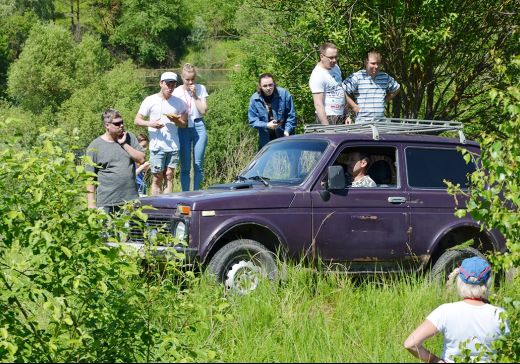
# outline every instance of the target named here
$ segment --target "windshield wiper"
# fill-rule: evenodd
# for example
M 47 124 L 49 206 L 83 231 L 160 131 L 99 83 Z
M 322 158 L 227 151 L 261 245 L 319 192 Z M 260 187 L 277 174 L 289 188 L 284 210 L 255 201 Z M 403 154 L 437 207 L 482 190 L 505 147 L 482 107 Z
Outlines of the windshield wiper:
M 241 175 L 239 175 L 235 177 L 235 182 L 234 180 L 235 184 L 237 182 L 242 182 L 247 180 L 248 178 L 245 177 Z
M 267 180 L 271 180 L 267 177 L 263 177 L 259 175 L 255 175 L 257 176 L 252 176 L 247 178 L 247 179 L 257 181 L 261 181 L 264 185 L 264 186 L 268 187 L 269 186 L 269 182 L 268 184 Z

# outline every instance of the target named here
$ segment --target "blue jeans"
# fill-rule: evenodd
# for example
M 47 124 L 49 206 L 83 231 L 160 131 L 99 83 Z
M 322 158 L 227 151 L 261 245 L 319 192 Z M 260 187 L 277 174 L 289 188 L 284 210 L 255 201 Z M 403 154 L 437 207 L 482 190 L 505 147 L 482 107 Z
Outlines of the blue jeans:
M 192 149 L 193 147 L 194 161 L 194 190 L 199 190 L 204 177 L 203 170 L 203 164 L 205 151 L 208 139 L 203 119 L 199 119 L 195 119 L 195 127 L 181 128 L 178 129 L 180 144 L 180 163 L 181 169 L 180 174 L 181 186 L 183 191 L 189 191 L 190 187 L 190 175 L 191 165 Z

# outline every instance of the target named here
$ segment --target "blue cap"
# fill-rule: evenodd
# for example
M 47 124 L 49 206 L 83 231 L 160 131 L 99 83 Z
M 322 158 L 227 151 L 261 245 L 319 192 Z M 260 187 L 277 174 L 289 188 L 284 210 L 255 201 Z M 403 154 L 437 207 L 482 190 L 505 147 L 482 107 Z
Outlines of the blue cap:
M 481 285 L 485 284 L 488 280 L 491 274 L 491 267 L 487 261 L 480 257 L 476 256 L 470 258 L 464 259 L 461 264 L 459 272 L 459 276 L 463 282 L 473 285 Z

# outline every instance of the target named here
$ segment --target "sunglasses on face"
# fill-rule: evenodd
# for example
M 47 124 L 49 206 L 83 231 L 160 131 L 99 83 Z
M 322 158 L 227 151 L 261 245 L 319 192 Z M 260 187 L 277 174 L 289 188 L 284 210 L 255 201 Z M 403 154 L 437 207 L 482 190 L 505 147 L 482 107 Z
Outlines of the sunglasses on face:
M 113 124 L 115 126 L 120 126 L 124 124 L 124 121 L 120 121 L 116 122 L 110 122 L 110 124 Z

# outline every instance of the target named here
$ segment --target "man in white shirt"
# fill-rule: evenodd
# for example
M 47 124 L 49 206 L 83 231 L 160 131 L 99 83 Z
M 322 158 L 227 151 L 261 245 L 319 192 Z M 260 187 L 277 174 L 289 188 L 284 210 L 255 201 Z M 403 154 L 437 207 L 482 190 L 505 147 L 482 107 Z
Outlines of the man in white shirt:
M 313 97 L 314 104 L 316 112 L 316 121 L 325 125 L 351 123 L 345 116 L 345 99 L 351 107 L 357 107 L 351 98 L 347 96 L 343 89 L 341 71 L 337 64 L 338 56 L 338 51 L 336 45 L 326 42 L 320 48 L 320 60 L 313 70 L 309 80 L 309 84 Z
M 177 75 L 172 72 L 165 72 L 161 75 L 160 84 L 160 91 L 145 98 L 140 107 L 134 121 L 136 125 L 148 127 L 149 137 L 150 163 L 153 176 L 151 190 L 152 195 L 172 192 L 173 186 L 173 176 L 179 160 L 179 144 L 178 127 L 183 128 L 187 127 L 187 109 L 185 103 L 179 98 L 172 95 L 173 91 L 177 84 Z

